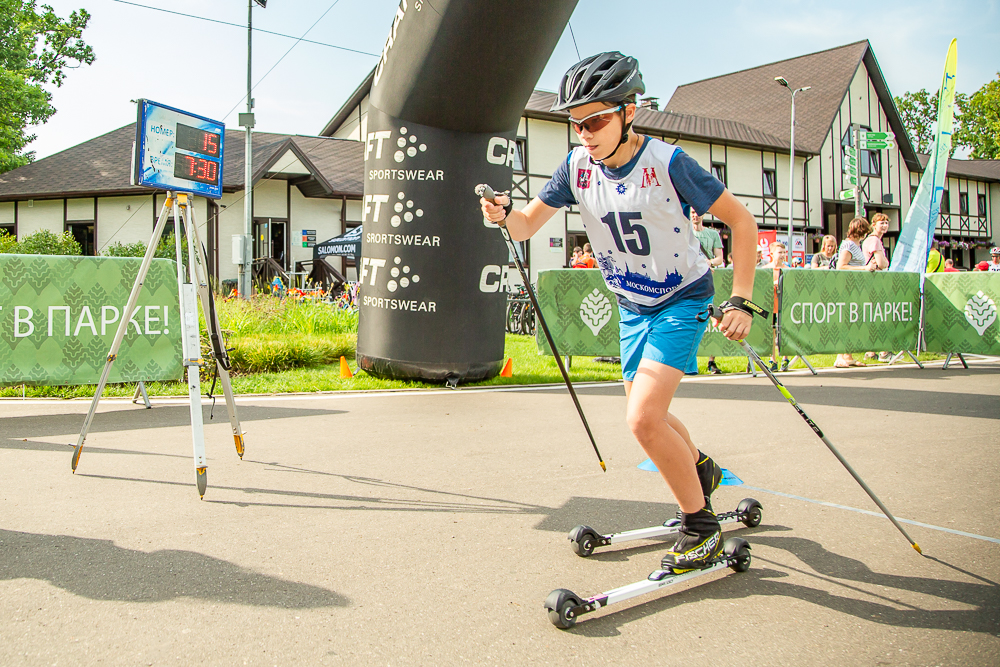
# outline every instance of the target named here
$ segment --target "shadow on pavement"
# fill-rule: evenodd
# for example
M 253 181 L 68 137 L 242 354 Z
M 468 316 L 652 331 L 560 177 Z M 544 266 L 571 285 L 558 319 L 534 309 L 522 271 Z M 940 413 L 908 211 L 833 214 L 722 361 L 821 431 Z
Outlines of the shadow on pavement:
M 194 552 L 178 550 L 162 550 L 149 553 L 115 546 L 111 541 L 60 535 L 47 535 L 0 530 L 0 580 L 27 579 L 42 580 L 76 595 L 95 600 L 135 602 L 156 602 L 184 597 L 234 604 L 288 608 L 345 607 L 351 603 L 347 597 L 326 589 L 257 573 L 229 562 Z
M 568 632 L 590 637 L 620 636 L 620 627 L 629 622 L 704 599 L 731 600 L 760 595 L 792 597 L 867 621 L 899 627 L 968 631 L 993 635 L 1000 626 L 1000 585 L 977 575 L 970 576 L 985 583 L 962 582 L 939 578 L 907 576 L 874 572 L 863 562 L 831 552 L 815 541 L 802 538 L 754 534 L 750 545 L 765 545 L 788 552 L 814 570 L 808 571 L 755 556 L 754 563 L 746 573 L 728 572 L 726 576 L 671 594 L 667 593 L 648 602 L 592 619 L 585 619 Z M 893 589 L 949 601 L 949 609 L 930 609 L 899 601 L 892 593 Z M 840 594 L 800 584 L 780 581 L 790 576 L 788 571 L 814 578 L 845 591 Z M 770 526 L 766 529 L 789 530 L 781 526 Z M 927 606 L 946 606 L 929 600 Z M 947 567 L 964 571 L 941 561 L 937 561 Z M 943 568 L 940 576 L 947 576 Z M 850 582 L 866 585 L 861 587 Z
M 174 405 L 158 406 L 154 405 L 154 409 L 147 410 L 140 406 L 98 412 L 94 417 L 89 434 L 129 430 L 185 426 L 190 425 L 190 408 L 186 405 Z M 79 433 L 84 423 L 85 413 L 67 413 L 61 414 L 22 416 L 0 418 L 0 433 L 6 438 L 28 438 Z M 346 414 L 346 410 L 337 410 L 275 406 L 250 406 L 239 406 L 238 413 L 241 422 L 260 421 L 326 415 Z M 225 406 L 221 401 L 215 407 L 214 419 L 209 420 L 210 404 L 203 405 L 203 416 L 205 425 L 217 423 L 229 424 Z M 5 440 L 0 440 L 0 447 L 5 447 Z
M 946 380 L 954 376 L 971 377 L 999 374 L 1000 368 L 985 368 L 955 369 L 951 367 L 947 371 L 931 368 L 923 370 L 914 368 L 896 369 L 889 374 L 885 372 L 844 371 L 832 376 L 822 375 L 817 378 L 806 376 L 789 376 L 789 386 L 797 401 L 805 406 L 816 405 L 885 410 L 924 414 L 1000 419 L 1000 397 L 994 395 L 944 392 L 865 386 L 791 386 L 791 380 L 822 381 L 826 378 L 849 379 L 862 384 L 881 379 L 906 380 Z M 678 398 L 776 402 L 785 400 L 762 374 L 758 379 L 745 378 L 741 381 L 719 382 L 682 382 L 675 395 Z M 575 387 L 577 394 L 587 396 L 625 396 L 621 384 L 610 384 L 606 386 Z M 567 393 L 565 387 L 554 387 L 537 391 L 541 393 Z M 785 382 L 783 374 L 778 373 L 779 379 Z

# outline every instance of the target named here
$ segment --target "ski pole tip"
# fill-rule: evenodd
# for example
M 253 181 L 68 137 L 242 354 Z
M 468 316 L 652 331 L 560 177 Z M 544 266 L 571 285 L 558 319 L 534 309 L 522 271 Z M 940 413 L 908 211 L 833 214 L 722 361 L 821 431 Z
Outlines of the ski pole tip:
M 913 548 L 920 554 L 923 555 L 923 553 L 921 549 L 918 544 L 914 542 L 915 543 L 912 543 Z
M 604 472 L 606 472 L 606 465 L 604 461 L 602 459 L 600 462 L 601 467 Z

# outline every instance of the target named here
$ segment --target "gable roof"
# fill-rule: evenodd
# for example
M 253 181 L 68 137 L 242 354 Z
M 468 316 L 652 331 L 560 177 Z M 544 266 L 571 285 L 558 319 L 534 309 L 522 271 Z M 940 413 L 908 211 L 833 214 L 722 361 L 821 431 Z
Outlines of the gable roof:
M 367 95 L 369 95 L 373 84 L 376 68 L 372 68 L 370 72 L 320 132 L 320 136 L 331 136 L 347 119 Z
M 671 137 L 723 141 L 730 144 L 758 148 L 779 149 L 788 150 L 788 141 L 777 136 L 758 130 L 743 123 L 698 115 L 658 111 L 647 108 L 637 108 L 634 126 L 637 130 Z M 526 117 L 555 120 L 565 122 L 569 115 L 567 111 L 555 112 L 549 111 L 557 96 L 550 92 L 535 90 L 530 97 L 525 112 Z
M 834 119 L 840 109 L 859 66 L 864 65 L 898 143 L 902 155 L 910 170 L 920 170 L 917 158 L 875 57 L 867 40 L 690 83 L 679 86 L 665 107 L 668 112 L 702 115 L 742 123 L 757 130 L 780 137 L 788 147 L 790 134 L 788 110 L 790 106 L 790 93 L 773 80 L 783 75 L 793 87 L 811 86 L 810 90 L 796 96 L 796 152 L 818 155 Z
M 1000 159 L 982 159 L 968 160 L 949 158 L 946 170 L 946 176 L 958 178 L 970 178 L 981 181 L 1000 182 Z M 921 166 L 921 172 L 925 169 L 930 156 L 922 153 L 918 155 Z
M 136 125 L 132 123 L 60 152 L 0 175 L 0 202 L 29 198 L 50 198 L 142 194 L 153 192 L 151 188 L 130 185 L 131 157 Z M 333 138 L 254 132 L 253 152 L 255 183 L 265 176 L 270 168 L 290 150 L 309 171 L 309 175 L 293 175 L 285 176 L 307 196 L 320 197 L 361 196 L 363 192 L 363 147 L 360 142 Z M 223 175 L 223 191 L 231 192 L 243 189 L 244 175 L 245 134 L 243 130 L 226 129 Z

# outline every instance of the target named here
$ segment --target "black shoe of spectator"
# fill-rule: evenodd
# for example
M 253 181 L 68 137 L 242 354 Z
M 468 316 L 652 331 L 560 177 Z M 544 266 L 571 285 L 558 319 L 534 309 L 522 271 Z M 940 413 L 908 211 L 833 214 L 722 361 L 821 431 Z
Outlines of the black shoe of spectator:
M 710 360 L 707 366 L 707 370 L 712 374 L 721 374 L 721 369 L 719 368 L 714 360 Z

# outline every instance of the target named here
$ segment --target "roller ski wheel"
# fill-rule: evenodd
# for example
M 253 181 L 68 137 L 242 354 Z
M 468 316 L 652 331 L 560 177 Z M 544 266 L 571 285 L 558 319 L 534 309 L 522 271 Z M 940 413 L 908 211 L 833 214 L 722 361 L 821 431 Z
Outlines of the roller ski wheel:
M 759 526 L 762 519 L 762 506 L 760 502 L 752 498 L 745 498 L 739 504 L 736 511 L 739 516 L 739 520 L 747 527 L 752 528 Z
M 741 538 L 730 538 L 726 540 L 723 549 L 723 556 L 728 562 L 729 567 L 736 572 L 744 572 L 749 569 L 751 562 L 750 546 L 747 541 Z
M 668 519 L 662 525 L 610 534 L 602 534 L 591 527 L 584 525 L 576 526 L 568 535 L 574 553 L 582 557 L 589 557 L 596 549 L 620 543 L 648 539 L 655 539 L 677 534 L 681 523 L 680 517 Z M 739 522 L 750 528 L 760 525 L 762 518 L 762 504 L 753 498 L 744 498 L 734 511 L 720 513 L 716 516 L 721 525 Z
M 569 629 L 575 625 L 577 618 L 577 608 L 582 606 L 583 602 L 572 592 L 566 589 L 556 589 L 550 593 L 544 604 L 548 611 L 549 620 L 557 627 L 561 629 Z
M 546 599 L 543 606 L 547 609 L 550 622 L 558 628 L 563 629 L 572 628 L 581 616 L 635 597 L 647 594 L 668 586 L 690 580 L 728 567 L 737 572 L 743 572 L 749 569 L 751 563 L 750 546 L 745 539 L 733 537 L 726 540 L 719 555 L 701 568 L 677 572 L 667 569 L 661 569 L 653 572 L 644 580 L 608 591 L 591 597 L 583 598 L 566 589 L 554 589 Z
M 603 546 L 603 536 L 600 536 L 595 530 L 588 526 L 582 525 L 574 528 L 570 533 L 569 538 L 573 552 L 582 557 L 589 557 L 597 546 Z

